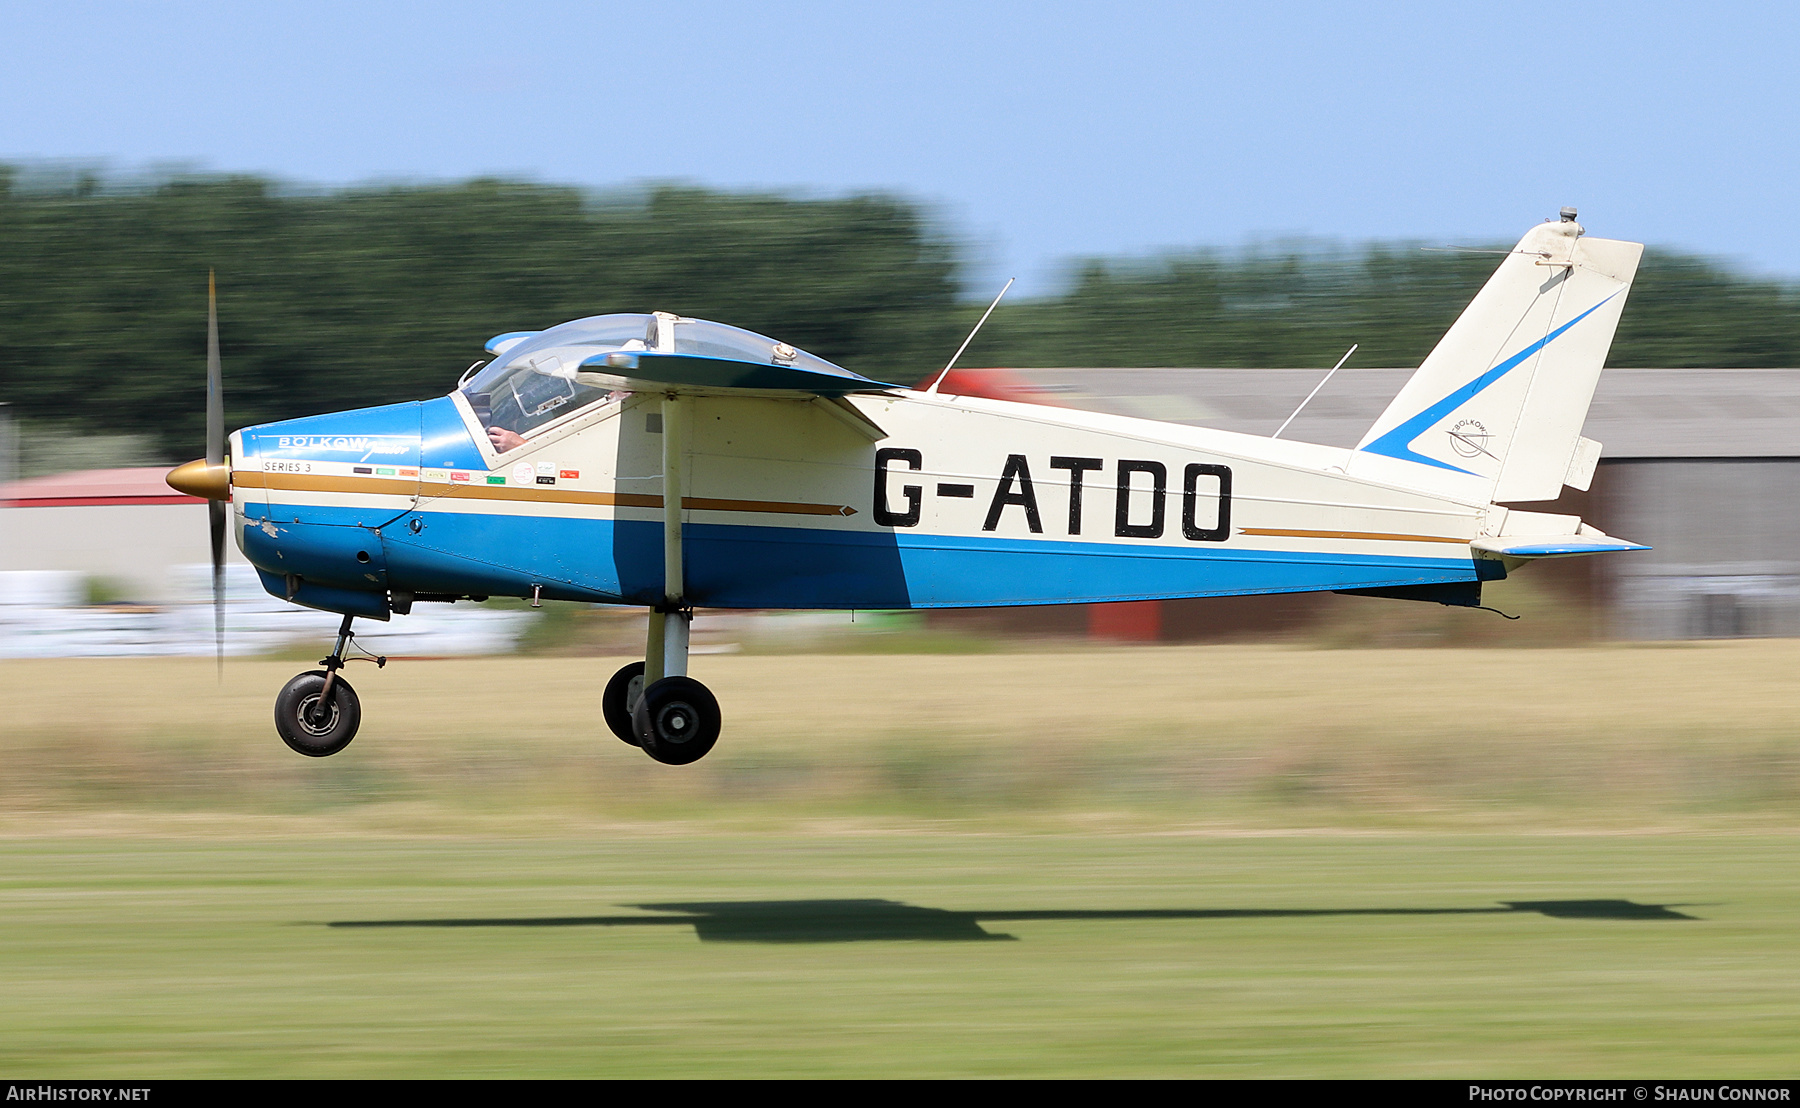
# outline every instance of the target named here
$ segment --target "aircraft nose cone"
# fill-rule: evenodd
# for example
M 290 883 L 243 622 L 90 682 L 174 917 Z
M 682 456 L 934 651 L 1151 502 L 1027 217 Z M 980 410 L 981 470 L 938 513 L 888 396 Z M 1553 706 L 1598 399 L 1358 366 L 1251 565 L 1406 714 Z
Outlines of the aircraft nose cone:
M 180 492 L 210 500 L 225 501 L 231 499 L 231 470 L 228 464 L 210 465 L 203 459 L 196 459 L 175 468 L 165 478 L 168 485 Z

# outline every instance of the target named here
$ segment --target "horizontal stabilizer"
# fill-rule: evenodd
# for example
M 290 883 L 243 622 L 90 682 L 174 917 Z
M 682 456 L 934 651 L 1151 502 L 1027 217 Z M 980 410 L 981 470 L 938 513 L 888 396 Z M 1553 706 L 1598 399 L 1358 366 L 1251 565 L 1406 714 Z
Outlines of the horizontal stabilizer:
M 1648 546 L 1599 534 L 1589 535 L 1570 535 L 1510 536 L 1477 538 L 1470 543 L 1474 550 L 1516 558 L 1540 558 L 1644 550 L 1652 549 Z
M 843 370 L 835 373 L 806 368 L 684 354 L 616 351 L 587 358 L 580 365 L 584 377 L 590 374 L 613 377 L 634 391 L 653 391 L 660 386 L 701 390 L 747 390 L 801 393 L 819 396 L 840 396 L 848 393 L 880 391 L 906 387 L 877 381 Z

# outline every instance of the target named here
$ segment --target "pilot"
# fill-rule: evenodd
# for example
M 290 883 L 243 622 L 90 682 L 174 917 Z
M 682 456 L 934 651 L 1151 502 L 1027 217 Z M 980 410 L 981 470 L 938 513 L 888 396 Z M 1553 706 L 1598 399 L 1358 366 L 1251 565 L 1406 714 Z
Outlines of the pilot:
M 505 453 L 524 445 L 528 439 L 518 432 L 497 423 L 487 426 L 487 435 L 496 453 Z M 607 390 L 600 398 L 601 402 L 608 403 L 624 400 L 632 394 L 628 390 Z
M 513 430 L 497 425 L 488 427 L 487 432 L 490 442 L 497 453 L 504 453 L 525 444 L 525 438 Z

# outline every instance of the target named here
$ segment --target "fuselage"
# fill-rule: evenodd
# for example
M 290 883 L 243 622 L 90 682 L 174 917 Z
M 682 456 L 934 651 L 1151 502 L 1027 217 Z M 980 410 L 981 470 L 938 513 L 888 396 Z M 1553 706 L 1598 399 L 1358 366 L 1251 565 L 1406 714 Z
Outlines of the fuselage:
M 1469 547 L 1506 512 L 1419 466 L 1334 448 L 1045 406 L 897 390 L 812 399 L 719 393 L 682 400 L 684 598 L 695 607 L 881 609 L 1048 604 L 1448 584 L 1504 577 L 1503 563 Z M 231 439 L 237 542 L 272 592 L 309 605 L 381 619 L 418 597 L 513 595 L 654 606 L 663 596 L 662 407 L 657 393 L 618 394 L 539 427 L 523 445 L 499 451 L 462 392 L 447 397 L 245 428 Z

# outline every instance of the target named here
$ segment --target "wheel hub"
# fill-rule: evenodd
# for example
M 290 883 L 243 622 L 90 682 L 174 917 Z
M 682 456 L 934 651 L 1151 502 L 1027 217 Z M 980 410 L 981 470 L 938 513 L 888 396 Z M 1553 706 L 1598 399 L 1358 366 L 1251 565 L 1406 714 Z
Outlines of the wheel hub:
M 677 704 L 665 707 L 658 717 L 659 738 L 676 743 L 686 741 L 691 732 L 694 717 L 687 705 Z
M 337 726 L 340 716 L 340 711 L 334 699 L 323 721 L 315 721 L 315 715 L 319 702 L 319 695 L 315 693 L 306 697 L 300 702 L 297 713 L 297 721 L 302 730 L 308 734 L 317 737 L 328 735 Z

